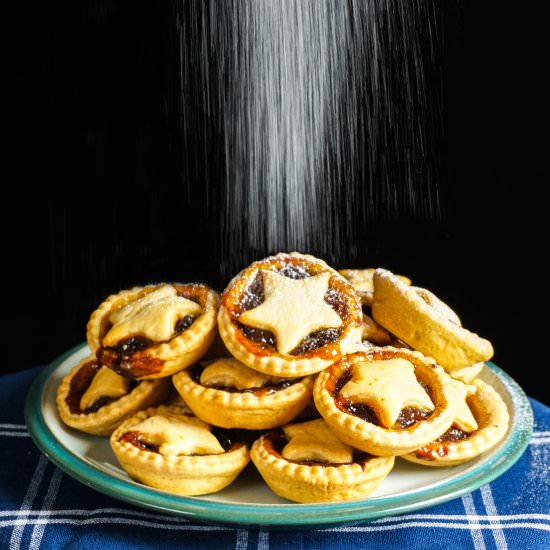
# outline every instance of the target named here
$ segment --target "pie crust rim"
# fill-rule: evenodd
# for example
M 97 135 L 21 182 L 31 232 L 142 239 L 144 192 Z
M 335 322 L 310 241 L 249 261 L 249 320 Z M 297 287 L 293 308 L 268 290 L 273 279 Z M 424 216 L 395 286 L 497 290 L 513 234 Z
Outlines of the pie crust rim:
M 355 289 L 356 293 L 364 306 L 371 307 L 374 299 L 373 275 L 377 268 L 371 268 L 357 269 L 345 268 L 337 271 L 348 280 Z M 402 282 L 407 285 L 411 285 L 412 283 L 411 279 L 403 275 L 397 275 Z
M 308 404 L 312 396 L 314 376 L 307 376 L 285 388 L 281 389 L 270 395 L 257 395 L 251 392 L 240 391 L 232 392 L 206 386 L 196 382 L 192 377 L 189 368 L 172 375 L 172 383 L 184 401 L 197 416 L 206 422 L 224 428 L 236 428 L 257 430 L 270 429 L 287 423 L 297 417 Z
M 479 375 L 485 366 L 485 362 L 478 362 L 478 363 L 450 371 L 449 373 L 451 377 L 459 380 L 467 384 L 472 383 Z

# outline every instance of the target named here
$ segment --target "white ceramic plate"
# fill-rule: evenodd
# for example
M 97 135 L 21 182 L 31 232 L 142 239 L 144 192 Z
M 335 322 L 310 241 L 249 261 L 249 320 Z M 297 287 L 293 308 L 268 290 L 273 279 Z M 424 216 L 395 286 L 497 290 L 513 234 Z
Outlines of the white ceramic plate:
M 110 447 L 108 439 L 85 434 L 67 427 L 59 418 L 55 403 L 56 390 L 61 380 L 78 361 L 89 354 L 88 346 L 83 345 L 69 351 L 54 362 L 39 375 L 28 393 L 25 410 L 28 429 L 36 445 L 58 466 L 70 475 L 99 491 L 114 497 L 143 507 L 182 515 L 206 522 L 253 526 L 298 528 L 317 527 L 351 523 L 418 509 L 456 498 L 491 481 L 512 466 L 525 450 L 532 432 L 533 416 L 529 401 L 517 383 L 494 364 L 488 363 L 479 377 L 492 385 L 503 398 L 510 411 L 511 421 L 507 435 L 497 447 L 468 463 L 448 468 L 430 468 L 397 459 L 393 470 L 373 494 L 363 500 L 325 504 L 296 504 L 276 496 L 263 481 L 251 463 L 234 483 L 219 493 L 200 497 L 183 497 L 147 487 L 131 480 L 119 465 Z

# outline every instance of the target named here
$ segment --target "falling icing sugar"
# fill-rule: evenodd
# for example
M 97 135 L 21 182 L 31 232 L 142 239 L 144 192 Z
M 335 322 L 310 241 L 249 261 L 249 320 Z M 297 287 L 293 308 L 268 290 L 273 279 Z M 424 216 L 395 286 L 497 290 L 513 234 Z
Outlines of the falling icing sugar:
M 189 1 L 182 12 L 187 22 L 180 28 L 184 128 L 200 128 L 205 142 L 204 166 L 197 168 L 197 174 L 220 180 L 211 184 L 206 192 L 212 222 L 217 228 L 217 244 L 223 270 L 229 275 L 256 258 L 282 250 L 308 251 L 333 262 L 349 261 L 366 246 L 365 235 L 379 222 L 400 218 L 433 219 L 439 216 L 437 175 L 433 160 L 437 155 L 439 131 L 439 95 L 427 83 L 427 71 L 434 71 L 437 24 L 432 2 L 416 0 L 347 0 L 230 0 L 212 3 Z

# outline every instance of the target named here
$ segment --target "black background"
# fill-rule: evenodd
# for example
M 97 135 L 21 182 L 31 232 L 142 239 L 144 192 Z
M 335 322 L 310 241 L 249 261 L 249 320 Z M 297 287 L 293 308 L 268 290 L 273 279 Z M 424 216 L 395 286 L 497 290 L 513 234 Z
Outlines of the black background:
M 6 296 L 4 315 L 9 327 L 4 339 L 5 358 L 0 369 L 7 372 L 44 364 L 85 339 L 85 324 L 92 310 L 110 293 L 132 285 L 164 280 L 203 280 L 221 289 L 226 281 L 219 273 L 220 258 L 214 247 L 215 221 L 207 216 L 204 187 L 181 185 L 181 147 L 177 131 L 178 50 L 171 2 L 136 2 L 92 1 L 70 6 L 46 5 L 31 13 L 21 11 L 3 19 L 8 29 L 17 31 L 6 49 L 4 116 L 9 130 L 4 185 L 4 271 Z M 530 6 L 515 8 L 504 3 L 463 1 L 446 8 L 447 29 L 442 62 L 443 133 L 441 167 L 442 220 L 380 226 L 354 264 L 334 267 L 382 266 L 410 276 L 417 285 L 429 288 L 455 308 L 467 327 L 494 342 L 495 362 L 513 376 L 530 395 L 550 404 L 550 397 L 544 380 L 548 366 L 548 274 L 543 267 L 548 257 L 548 210 L 542 187 L 548 182 L 549 74 L 546 14 Z

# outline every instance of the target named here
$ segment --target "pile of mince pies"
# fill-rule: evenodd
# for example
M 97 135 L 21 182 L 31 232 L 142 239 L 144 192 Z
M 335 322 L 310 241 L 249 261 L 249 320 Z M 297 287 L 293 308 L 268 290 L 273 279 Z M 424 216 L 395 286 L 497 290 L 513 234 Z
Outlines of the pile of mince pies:
M 275 494 L 295 502 L 325 502 L 364 498 L 377 488 L 392 470 L 396 457 L 426 466 L 448 467 L 473 459 L 496 445 L 506 434 L 510 415 L 499 393 L 477 376 L 494 353 L 491 343 L 463 327 L 457 313 L 428 290 L 413 286 L 408 278 L 383 269 L 335 270 L 321 259 L 298 253 L 282 253 L 254 262 L 234 277 L 221 295 L 204 283 L 165 283 L 127 289 L 106 298 L 92 314 L 87 325 L 87 342 L 92 353 L 72 369 L 57 388 L 57 407 L 63 423 L 77 430 L 108 438 L 116 459 L 131 478 L 149 486 L 185 496 L 214 493 L 231 484 L 250 461 Z

